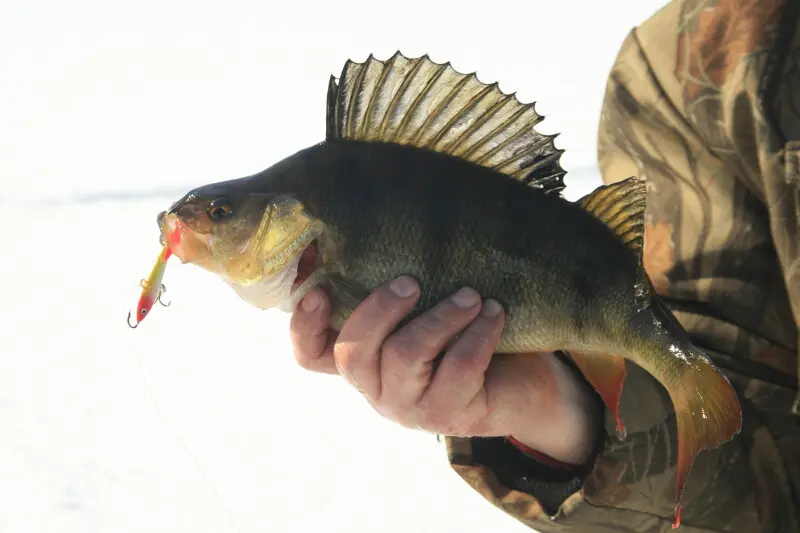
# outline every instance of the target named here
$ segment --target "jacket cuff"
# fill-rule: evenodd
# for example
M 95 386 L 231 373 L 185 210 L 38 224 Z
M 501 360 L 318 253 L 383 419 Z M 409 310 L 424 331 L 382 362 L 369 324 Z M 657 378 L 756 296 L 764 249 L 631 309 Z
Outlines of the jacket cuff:
M 499 481 L 509 488 L 529 494 L 538 500 L 544 511 L 551 515 L 555 514 L 567 498 L 582 488 L 584 483 L 594 468 L 596 458 L 604 449 L 607 434 L 602 423 L 599 423 L 592 452 L 586 462 L 580 465 L 572 465 L 561 462 L 517 442 L 512 438 L 471 438 L 474 461 L 487 467 L 496 475 Z M 587 382 L 587 388 L 593 392 L 595 416 L 597 420 L 604 420 L 605 407 L 601 399 Z M 559 352 L 555 353 L 575 374 L 577 379 L 584 379 L 570 358 Z
M 606 434 L 601 425 L 592 454 L 584 464 L 566 468 L 560 465 L 551 465 L 545 458 L 540 459 L 525 453 L 503 437 L 491 438 L 471 438 L 473 461 L 483 465 L 494 473 L 500 483 L 511 489 L 526 493 L 534 497 L 548 515 L 555 515 L 566 499 L 581 489 L 594 467 L 596 458 L 603 451 Z

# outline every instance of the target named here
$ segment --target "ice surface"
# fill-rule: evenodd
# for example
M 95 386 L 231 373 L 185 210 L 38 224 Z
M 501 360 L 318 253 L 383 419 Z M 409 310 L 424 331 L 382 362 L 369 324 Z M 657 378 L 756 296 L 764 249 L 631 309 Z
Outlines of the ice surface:
M 479 76 L 540 105 L 545 133 L 560 131 L 572 200 L 599 183 L 594 165 L 596 128 L 606 73 L 626 32 L 662 5 L 656 1 L 582 2 L 508 2 L 486 10 L 459 3 L 410 1 L 384 14 L 375 2 L 273 3 L 174 3 L 34 2 L 7 0 L 0 14 L 0 204 L 3 216 L 1 276 L 5 286 L 0 332 L 0 533 L 51 533 L 283 531 L 368 532 L 529 531 L 478 496 L 451 469 L 435 436 L 409 431 L 381 418 L 341 379 L 307 373 L 295 364 L 289 346 L 286 314 L 250 309 L 222 282 L 172 258 L 165 277 L 171 308 L 156 307 L 139 329 L 130 331 L 124 320 L 159 249 L 155 215 L 191 186 L 252 173 L 323 137 L 326 80 L 349 57 L 362 60 L 370 51 L 387 58 L 398 46 L 407 56 L 430 52 L 436 61 L 451 60 L 460 71 L 479 69 Z

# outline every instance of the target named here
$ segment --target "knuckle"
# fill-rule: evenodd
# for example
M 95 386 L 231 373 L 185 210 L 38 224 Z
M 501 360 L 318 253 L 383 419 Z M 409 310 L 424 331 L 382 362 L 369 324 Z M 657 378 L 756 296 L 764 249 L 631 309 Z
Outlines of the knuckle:
M 439 351 L 444 339 L 449 334 L 437 320 L 417 319 L 407 324 L 384 342 L 382 350 L 385 357 L 402 361 L 410 361 L 415 360 L 422 356 L 427 357 L 430 353 Z
M 295 357 L 297 364 L 303 369 L 309 371 L 320 373 L 329 373 L 328 366 L 329 361 L 328 357 L 324 355 L 314 356 L 310 356 L 307 354 L 295 352 Z
M 429 408 L 420 410 L 417 416 L 417 422 L 421 428 L 430 431 L 435 431 L 443 433 L 448 433 L 444 430 L 450 430 L 451 420 L 450 413 L 443 409 L 438 409 Z
M 394 413 L 396 411 L 404 407 L 401 403 L 403 384 L 396 374 L 381 375 L 382 386 L 380 392 L 375 401 L 380 405 Z
M 352 345 L 356 343 L 351 343 L 338 341 L 334 345 L 333 351 L 336 368 L 342 375 L 349 375 L 357 365 L 358 358 L 357 349 Z
M 410 322 L 388 340 L 384 347 L 393 355 L 398 355 L 404 357 L 423 351 L 429 352 L 434 351 L 438 352 L 446 341 L 455 336 L 469 321 L 469 315 L 465 316 L 462 309 L 455 310 L 455 306 L 444 305 L 435 308 Z M 454 308 L 453 312 L 447 311 L 445 307 Z
M 474 424 L 467 413 L 449 411 L 445 410 L 431 410 L 422 415 L 418 423 L 421 429 L 438 433 L 450 436 L 461 437 L 470 435 L 470 429 Z
M 402 409 L 395 403 L 391 401 L 388 401 L 385 395 L 382 395 L 372 403 L 374 409 L 385 418 L 399 423 L 408 422 L 408 413 Z
M 450 377 L 459 376 L 461 381 L 465 381 L 464 377 L 473 377 L 477 366 L 478 357 L 480 350 L 473 345 L 454 347 L 445 356 L 447 359 L 447 366 L 440 368 L 440 372 L 446 372 Z
M 312 370 L 314 365 L 313 363 L 313 359 L 307 354 L 301 350 L 295 349 L 294 352 L 295 359 L 300 367 L 306 370 Z
M 462 336 L 462 346 L 469 351 L 483 350 L 487 348 L 491 348 L 493 344 L 492 339 L 487 331 L 477 325 L 473 325 L 464 332 Z
M 302 337 L 312 332 L 312 325 L 308 316 L 296 312 L 291 315 L 290 322 L 290 331 L 293 337 L 293 342 L 297 342 L 297 338 Z
M 407 428 L 414 429 L 419 429 L 419 425 L 416 419 L 416 413 L 412 410 L 393 402 L 388 401 L 382 396 L 375 401 L 369 401 L 376 412 L 386 419 L 396 423 Z
M 347 378 L 349 374 L 342 364 L 339 358 L 334 357 L 334 366 L 337 372 L 342 376 L 346 378 Z
M 413 416 L 404 415 L 396 416 L 389 419 L 402 426 L 409 429 L 414 430 L 425 430 L 419 424 Z
M 404 335 L 399 333 L 389 337 L 384 343 L 382 347 L 382 356 L 386 358 L 399 359 L 401 360 L 405 358 L 411 350 L 409 343 L 408 335 Z
M 296 361 L 302 368 L 309 369 L 314 363 L 315 358 L 321 355 L 322 350 L 317 347 L 321 340 L 311 336 L 292 334 L 291 342 L 294 356 Z
M 500 334 L 502 330 L 502 323 L 492 319 L 480 317 L 471 324 L 464 332 L 464 336 L 467 341 L 481 348 L 488 347 L 492 347 L 498 342 Z
M 460 426 L 460 420 L 463 414 L 460 406 L 453 405 L 452 401 L 448 397 L 444 397 L 440 395 L 427 395 L 419 401 L 416 407 L 418 422 L 422 428 L 432 431 L 436 431 L 441 433 L 450 434 Z
M 431 430 L 434 430 L 446 435 L 458 437 L 465 437 L 478 434 L 480 426 L 485 424 L 484 417 L 471 405 L 464 405 L 456 408 L 452 406 L 448 408 L 443 406 L 438 408 L 432 408 L 426 411 L 426 415 L 425 422 Z
M 398 344 L 407 351 L 417 351 L 422 349 L 433 350 L 437 349 L 439 344 L 439 338 L 443 336 L 444 332 L 444 325 L 439 321 L 431 317 L 422 317 L 409 323 L 397 334 Z
M 486 431 L 482 428 L 487 425 L 485 421 L 480 419 L 476 419 L 472 413 L 468 412 L 464 412 L 454 423 L 452 429 L 452 436 L 459 437 L 470 437 L 483 434 Z

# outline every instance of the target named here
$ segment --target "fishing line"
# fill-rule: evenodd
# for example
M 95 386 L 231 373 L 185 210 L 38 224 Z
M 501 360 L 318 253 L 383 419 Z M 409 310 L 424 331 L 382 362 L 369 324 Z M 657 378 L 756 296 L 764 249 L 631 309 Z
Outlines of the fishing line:
M 227 506 L 208 475 L 201 465 L 199 461 L 176 431 L 167 424 L 166 418 L 156 403 L 139 355 L 134 353 L 148 397 L 160 421 L 165 428 L 169 427 L 173 437 L 179 443 L 186 453 L 191 459 L 204 478 L 208 486 L 214 494 L 233 528 L 237 533 L 241 533 L 233 514 Z

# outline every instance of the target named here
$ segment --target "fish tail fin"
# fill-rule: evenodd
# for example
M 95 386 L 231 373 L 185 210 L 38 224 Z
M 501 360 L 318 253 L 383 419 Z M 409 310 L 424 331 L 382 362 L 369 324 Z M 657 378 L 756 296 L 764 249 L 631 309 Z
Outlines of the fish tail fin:
M 476 75 L 457 72 L 449 63 L 437 64 L 427 56 L 408 58 L 397 52 L 384 62 L 370 55 L 362 64 L 347 60 L 338 80 L 332 76 L 329 82 L 327 101 L 326 139 L 398 144 L 449 155 L 496 171 L 557 196 L 565 187 L 563 179 L 566 173 L 560 165 L 561 150 L 554 147 L 555 135 L 544 135 L 533 128 L 545 118 L 536 112 L 534 103 L 523 104 L 513 94 L 507 94 L 500 90 L 497 83 L 487 84 L 479 80 Z
M 712 450 L 735 437 L 741 431 L 742 423 L 741 404 L 731 383 L 704 353 L 692 343 L 685 331 L 666 307 L 657 297 L 652 302 L 655 315 L 670 334 L 673 341 L 666 344 L 671 352 L 678 348 L 682 353 L 674 353 L 676 365 L 658 364 L 660 368 L 645 368 L 664 385 L 673 403 L 676 419 L 678 455 L 677 460 L 675 521 L 673 529 L 680 524 L 681 499 L 689 473 L 698 454 L 705 450 Z M 662 351 L 665 343 L 661 342 L 658 351 Z
M 697 456 L 701 451 L 714 449 L 731 439 L 740 432 L 742 422 L 741 409 L 737 395 L 729 382 L 715 366 L 703 356 L 692 357 L 691 365 L 687 365 L 682 373 L 669 390 L 675 408 L 678 446 L 676 492 L 676 527 L 680 522 L 680 502 L 688 475 Z

